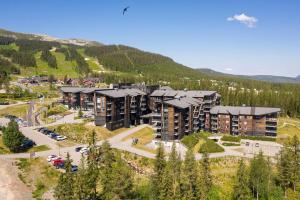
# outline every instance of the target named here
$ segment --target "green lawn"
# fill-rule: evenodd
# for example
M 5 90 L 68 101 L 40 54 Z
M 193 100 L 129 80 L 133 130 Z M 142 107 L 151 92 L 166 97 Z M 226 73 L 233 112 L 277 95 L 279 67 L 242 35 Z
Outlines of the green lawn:
M 21 104 L 23 105 L 18 105 L 12 106 L 2 109 L 0 109 L 0 116 L 2 117 L 6 115 L 14 115 L 21 118 L 24 117 L 28 109 L 28 104 Z
M 0 136 L 0 154 L 6 154 L 10 153 L 9 149 L 4 145 L 2 140 L 2 136 Z
M 132 140 L 132 138 L 138 138 L 138 143 L 132 146 L 139 149 L 147 151 L 151 153 L 155 153 L 157 151 L 154 149 L 152 149 L 146 146 L 149 143 L 154 139 L 154 134 L 153 129 L 149 127 L 146 127 L 122 139 L 122 141 L 125 141 Z
M 35 146 L 27 150 L 26 152 L 37 152 L 50 150 L 52 148 L 50 148 L 46 145 L 41 145 L 39 146 Z
M 63 124 L 49 127 L 49 129 L 54 130 L 59 134 L 67 136 L 70 141 L 78 143 L 88 143 L 89 140 L 91 136 L 92 131 L 95 131 L 96 133 L 97 140 L 103 140 L 109 138 L 118 134 L 129 129 L 125 128 L 121 128 L 113 131 L 109 131 L 109 130 L 103 127 L 99 126 L 95 126 L 83 123 L 77 123 L 73 124 Z

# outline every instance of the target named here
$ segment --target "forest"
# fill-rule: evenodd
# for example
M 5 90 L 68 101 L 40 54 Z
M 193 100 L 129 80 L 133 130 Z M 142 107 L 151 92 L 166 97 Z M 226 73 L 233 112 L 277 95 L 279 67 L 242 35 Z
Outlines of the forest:
M 54 55 L 52 51 L 62 53 L 66 61 L 73 61 L 77 64 L 74 70 L 82 77 L 97 77 L 101 76 L 106 83 L 127 82 L 143 82 L 150 84 L 170 85 L 173 89 L 208 90 L 213 90 L 219 92 L 222 96 L 222 105 L 237 105 L 277 107 L 282 109 L 281 114 L 296 117 L 300 116 L 300 84 L 286 84 L 274 83 L 231 77 L 210 76 L 193 69 L 177 63 L 170 58 L 161 55 L 143 51 L 138 49 L 122 45 L 109 45 L 87 46 L 66 45 L 55 42 L 50 42 L 30 39 L 18 39 L 7 37 L 0 37 L 0 59 L 5 60 L 8 69 L 1 69 L 1 84 L 7 82 L 10 74 L 20 72 L 20 69 L 28 67 L 37 67 L 36 57 L 34 55 L 38 52 L 42 52 L 41 57 L 50 67 L 58 69 L 62 66 L 57 66 Z M 111 73 L 96 73 L 91 70 L 89 65 L 85 59 L 87 55 L 98 60 L 101 65 Z M 15 45 L 15 48 L 4 48 L 10 45 Z
M 119 199 L 139 199 L 168 200 L 221 200 L 219 189 L 214 183 L 209 155 L 204 150 L 201 161 L 196 160 L 192 149 L 188 150 L 183 160 L 178 153 L 174 144 L 171 151 L 168 155 L 164 149 L 163 144 L 159 145 L 153 164 L 153 172 L 147 176 L 147 182 L 142 185 L 134 179 L 136 171 L 129 166 L 126 161 L 119 152 L 111 148 L 110 144 L 106 141 L 100 146 L 95 146 L 95 140 L 91 138 L 90 147 L 90 152 L 87 158 L 82 157 L 78 173 L 71 173 L 71 161 L 68 154 L 66 164 L 66 173 L 61 173 L 56 187 L 54 191 L 54 195 L 57 200 L 86 199 L 100 199 L 104 200 Z M 233 177 L 234 181 L 232 193 L 228 194 L 227 199 L 238 200 L 243 200 L 260 199 L 264 200 L 299 199 L 300 167 L 299 159 L 300 159 L 299 139 L 295 136 L 286 143 L 275 161 L 263 156 L 262 152 L 249 159 L 245 159 L 241 158 L 236 173 Z

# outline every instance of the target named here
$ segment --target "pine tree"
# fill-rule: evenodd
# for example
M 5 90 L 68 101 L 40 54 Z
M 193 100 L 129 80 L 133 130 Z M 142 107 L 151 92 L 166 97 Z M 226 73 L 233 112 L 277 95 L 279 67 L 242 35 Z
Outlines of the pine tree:
M 202 159 L 200 162 L 200 174 L 198 188 L 199 186 L 199 196 L 201 200 L 205 200 L 209 198 L 209 193 L 212 187 L 212 177 L 210 167 L 209 157 L 207 152 L 205 150 L 202 155 Z
M 264 158 L 262 152 L 259 153 L 259 154 L 252 159 L 250 166 L 250 179 L 249 179 L 251 190 L 252 188 L 253 196 L 257 199 L 261 198 L 263 199 L 267 199 L 269 194 L 268 195 L 268 190 L 270 183 L 270 172 L 271 170 L 267 162 Z
M 181 181 L 181 164 L 182 164 L 180 156 L 177 152 L 175 143 L 173 143 L 172 148 L 172 150 L 169 156 L 163 176 L 162 185 L 162 192 L 160 196 L 160 199 L 168 199 L 166 198 L 175 199 L 179 199 L 181 195 L 180 187 Z
M 198 172 L 198 165 L 195 159 L 194 153 L 190 147 L 186 153 L 183 167 L 182 172 L 182 199 L 185 200 L 194 200 L 199 199 L 198 195 L 199 193 L 198 189 L 200 188 L 197 185 L 199 177 Z
M 291 156 L 291 171 L 290 169 L 291 177 L 291 181 L 294 193 L 296 190 L 296 185 L 299 183 L 300 179 L 300 143 L 299 139 L 296 135 L 289 141 L 288 145 L 289 153 Z
M 251 192 L 248 185 L 249 181 L 248 178 L 249 180 L 248 170 L 247 172 L 246 166 L 243 161 L 244 160 L 241 160 L 238 168 L 236 180 L 233 191 L 233 200 L 250 200 L 251 198 Z
M 75 199 L 82 200 L 89 200 L 90 193 L 91 189 L 89 188 L 88 187 L 89 184 L 88 183 L 89 177 L 87 176 L 86 169 L 85 159 L 83 155 L 82 155 L 78 171 L 76 174 L 74 190 L 74 193 Z
M 71 169 L 72 167 L 69 153 L 67 153 L 67 157 L 65 163 L 65 173 L 61 173 L 56 187 L 54 191 L 54 196 L 56 199 L 57 200 L 70 200 L 75 199 L 74 194 L 74 176 Z
M 10 151 L 15 152 L 21 151 L 22 150 L 21 147 L 24 141 L 25 137 L 19 130 L 19 128 L 18 124 L 14 121 L 13 120 L 9 122 L 7 128 L 6 127 L 3 131 L 3 143 L 8 147 Z
M 89 140 L 89 153 L 87 159 L 87 165 L 85 175 L 86 186 L 88 195 L 88 199 L 92 199 L 93 200 L 97 198 L 97 186 L 99 175 L 98 159 L 99 155 L 97 151 L 96 144 L 96 135 L 95 131 L 93 131 Z
M 133 190 L 133 175 L 131 170 L 123 160 L 122 160 L 120 156 L 119 155 L 113 165 L 111 173 L 109 176 L 109 180 L 106 191 L 102 193 L 104 194 L 101 196 L 106 198 L 103 198 L 109 200 L 112 199 L 133 199 L 135 195 L 135 194 Z
M 162 186 L 161 186 L 163 178 L 166 165 L 164 147 L 162 143 L 160 143 L 158 148 L 157 149 L 156 158 L 154 164 L 154 172 L 152 176 L 151 177 L 151 188 L 154 200 L 155 199 L 159 199 L 162 190 Z

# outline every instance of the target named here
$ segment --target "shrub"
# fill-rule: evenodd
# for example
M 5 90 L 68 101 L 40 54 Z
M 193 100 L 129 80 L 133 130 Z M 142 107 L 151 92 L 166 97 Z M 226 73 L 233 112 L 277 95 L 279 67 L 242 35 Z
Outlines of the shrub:
M 192 133 L 194 134 L 186 135 L 181 139 L 181 142 L 188 148 L 193 148 L 198 142 L 200 138 L 200 133 Z
M 236 142 L 240 142 L 241 138 L 240 136 L 233 136 L 229 135 L 225 135 L 220 139 L 223 141 Z
M 208 139 L 203 145 L 202 144 L 199 150 L 199 153 L 208 152 L 206 153 L 211 153 L 224 152 L 224 148 L 220 146 L 212 140 Z
M 241 145 L 237 143 L 225 142 L 221 144 L 224 146 L 239 146 Z

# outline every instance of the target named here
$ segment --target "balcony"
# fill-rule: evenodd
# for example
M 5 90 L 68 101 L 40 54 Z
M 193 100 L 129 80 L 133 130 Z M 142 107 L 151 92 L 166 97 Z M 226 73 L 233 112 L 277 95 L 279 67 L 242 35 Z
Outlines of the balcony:
M 238 124 L 234 123 L 233 122 L 232 127 L 238 127 Z
M 269 130 L 271 129 L 268 130 L 267 128 L 266 133 L 277 133 L 277 130 Z
M 212 117 L 211 116 L 211 120 L 218 120 L 218 117 L 214 117 L 216 116 Z
M 160 99 L 154 99 L 154 102 L 157 103 L 161 103 L 163 101 Z
M 269 122 L 277 122 L 277 118 L 266 118 L 266 121 Z
M 111 102 L 106 102 L 107 105 L 111 105 L 113 103 Z

